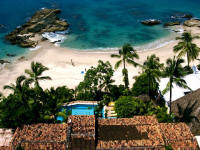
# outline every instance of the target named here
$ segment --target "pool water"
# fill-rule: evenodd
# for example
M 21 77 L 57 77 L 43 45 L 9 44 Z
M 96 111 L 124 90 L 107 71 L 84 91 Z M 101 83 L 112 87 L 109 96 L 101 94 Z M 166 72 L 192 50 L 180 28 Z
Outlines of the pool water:
M 71 111 L 71 115 L 94 115 L 95 113 L 95 107 L 97 107 L 97 103 L 96 105 L 94 104 L 95 105 L 91 104 L 74 104 L 76 105 L 65 106 L 60 110 L 63 111 L 61 110 L 66 109 L 66 111 Z M 58 115 L 57 120 L 58 120 L 62 122 L 63 121 L 63 117 L 59 116 Z

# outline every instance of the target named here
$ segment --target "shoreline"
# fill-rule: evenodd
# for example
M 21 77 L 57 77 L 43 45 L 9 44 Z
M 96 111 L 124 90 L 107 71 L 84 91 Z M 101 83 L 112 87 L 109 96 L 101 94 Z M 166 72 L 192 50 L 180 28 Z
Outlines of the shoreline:
M 4 69 L 0 69 L 0 92 L 7 96 L 10 92 L 9 90 L 3 90 L 3 86 L 11 83 L 15 83 L 16 79 L 19 75 L 25 74 L 24 71 L 26 69 L 30 69 L 30 65 L 32 61 L 40 62 L 45 66 L 50 69 L 44 73 L 45 77 L 47 75 L 53 79 L 48 81 L 43 81 L 39 82 L 44 89 L 52 87 L 65 86 L 70 88 L 74 88 L 84 79 L 84 75 L 80 72 L 87 70 L 92 66 L 96 66 L 98 64 L 98 60 L 109 61 L 113 67 L 118 59 L 109 57 L 113 53 L 119 52 L 115 50 L 109 52 L 93 50 L 94 51 L 82 51 L 75 49 L 66 48 L 60 47 L 46 41 L 44 42 L 40 42 L 38 46 L 42 46 L 38 50 L 30 51 L 26 54 L 18 57 L 18 58 L 25 55 L 26 59 L 20 61 L 16 59 L 15 61 L 10 64 L 5 65 Z M 173 48 L 179 41 L 168 42 L 167 44 L 157 48 L 145 50 L 137 50 L 140 59 L 136 61 L 140 64 L 143 64 L 147 57 L 153 54 L 160 58 L 160 62 L 164 63 L 168 58 L 172 58 L 175 54 L 173 52 Z M 129 72 L 130 88 L 134 81 L 133 77 L 138 75 L 138 72 L 141 72 L 141 68 L 135 68 L 130 65 L 126 65 Z M 119 67 L 119 69 L 115 70 L 113 78 L 115 80 L 115 84 L 120 85 L 118 84 L 123 84 L 123 80 L 121 71 L 123 67 Z M 200 34 L 200 28 L 192 28 L 192 32 Z M 200 40 L 193 41 L 200 46 Z M 72 62 L 76 65 L 74 67 L 71 62 Z

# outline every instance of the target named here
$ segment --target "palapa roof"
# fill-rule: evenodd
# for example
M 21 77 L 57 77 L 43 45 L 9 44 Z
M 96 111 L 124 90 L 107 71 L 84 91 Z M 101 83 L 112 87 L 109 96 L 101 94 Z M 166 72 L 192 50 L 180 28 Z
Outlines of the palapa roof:
M 193 113 L 192 115 L 196 116 L 200 121 L 200 89 L 197 90 L 192 92 L 172 102 L 172 112 L 177 115 L 178 115 L 178 109 L 177 104 L 178 104 L 183 108 L 187 108 L 185 107 L 189 104 L 192 105 L 196 100 L 197 102 L 197 103 L 195 107 L 194 108 Z M 194 135 L 200 135 L 200 127 L 199 129 L 200 123 L 196 122 L 192 122 L 190 126 L 191 130 Z

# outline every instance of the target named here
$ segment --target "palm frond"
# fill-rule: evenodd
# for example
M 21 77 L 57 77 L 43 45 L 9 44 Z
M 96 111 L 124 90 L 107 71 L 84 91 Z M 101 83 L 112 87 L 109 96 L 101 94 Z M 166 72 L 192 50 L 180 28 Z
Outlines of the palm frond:
M 115 69 L 119 68 L 120 64 L 121 66 L 122 60 L 121 60 L 117 61 L 117 63 L 115 65 Z
M 120 58 L 122 56 L 115 54 L 111 54 L 111 57 L 116 58 Z
M 170 81 L 169 81 L 166 86 L 164 90 L 163 89 L 162 93 L 164 96 L 170 89 Z

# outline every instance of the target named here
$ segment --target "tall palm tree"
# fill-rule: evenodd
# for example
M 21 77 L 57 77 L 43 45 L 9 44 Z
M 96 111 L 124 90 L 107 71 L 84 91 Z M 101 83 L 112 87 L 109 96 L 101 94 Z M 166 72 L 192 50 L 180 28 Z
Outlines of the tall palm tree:
M 178 86 L 184 88 L 190 89 L 187 85 L 186 81 L 182 78 L 185 76 L 184 67 L 183 69 L 182 65 L 184 62 L 185 61 L 181 58 L 176 58 L 174 55 L 173 59 L 167 59 L 166 63 L 167 65 L 165 69 L 165 73 L 164 71 L 165 76 L 169 78 L 169 82 L 167 83 L 166 87 L 163 91 L 163 95 L 164 94 L 169 91 L 170 91 L 169 105 L 170 109 L 170 115 L 171 113 L 171 107 L 172 93 L 173 83 L 174 83 Z
M 178 111 L 178 115 L 175 117 L 176 121 L 188 123 L 192 122 L 192 120 L 194 120 L 198 122 L 199 122 L 199 120 L 196 116 L 192 115 L 192 114 L 194 110 L 195 105 L 196 107 L 197 101 L 195 101 L 191 106 L 190 102 L 188 103 L 185 109 L 183 108 L 182 108 L 180 104 L 177 104 Z
M 179 52 L 178 57 L 182 57 L 186 55 L 187 56 L 187 60 L 188 66 L 189 68 L 189 63 L 194 60 L 199 56 L 200 49 L 197 45 L 192 42 L 194 38 L 200 38 L 196 36 L 193 37 L 190 32 L 184 32 L 181 37 L 177 37 L 176 39 L 181 41 L 174 47 L 174 52 Z
M 19 76 L 16 80 L 16 82 L 14 85 L 13 83 L 9 85 L 5 85 L 4 88 L 5 89 L 9 89 L 13 91 L 15 93 L 22 93 L 23 92 L 23 88 L 28 86 L 29 85 L 27 81 L 26 83 L 26 77 L 23 75 Z
M 42 76 L 42 73 L 47 70 L 49 69 L 41 64 L 42 63 L 36 62 L 32 62 L 31 64 L 31 68 L 30 70 L 26 69 L 25 72 L 26 73 L 29 75 L 31 82 L 35 82 L 34 83 L 36 87 L 40 87 L 39 85 L 39 81 L 42 80 L 50 80 L 52 79 L 48 76 Z
M 143 70 L 143 74 L 146 74 L 148 78 L 148 93 L 151 98 L 152 94 L 152 91 L 151 90 L 156 88 L 152 88 L 156 86 L 160 80 L 161 74 L 162 74 L 161 70 L 163 69 L 163 64 L 160 63 L 160 60 L 158 56 L 157 58 L 155 54 L 152 55 L 147 57 L 147 59 L 143 64 L 142 68 Z
M 4 88 L 4 89 L 8 89 L 12 90 L 14 94 L 16 94 L 20 101 L 21 101 L 26 105 L 27 105 L 27 101 L 28 102 L 26 98 L 26 94 L 27 94 L 29 87 L 30 82 L 31 84 L 31 80 L 27 79 L 24 75 L 19 76 L 16 80 L 16 82 L 14 85 L 13 83 L 9 85 L 5 85 Z
M 119 54 L 118 55 L 116 54 L 112 54 L 111 57 L 121 58 L 119 59 L 121 60 L 117 61 L 117 63 L 115 65 L 115 69 L 119 68 L 119 67 L 123 62 L 123 68 L 122 73 L 124 77 L 124 81 L 123 79 L 125 86 L 125 88 L 128 88 L 129 83 L 128 76 L 128 70 L 126 68 L 126 63 L 132 64 L 132 65 L 136 67 L 137 65 L 138 67 L 138 63 L 136 63 L 134 59 L 139 59 L 139 57 L 135 49 L 133 49 L 133 47 L 129 44 L 124 44 L 122 48 L 122 49 L 119 50 Z

